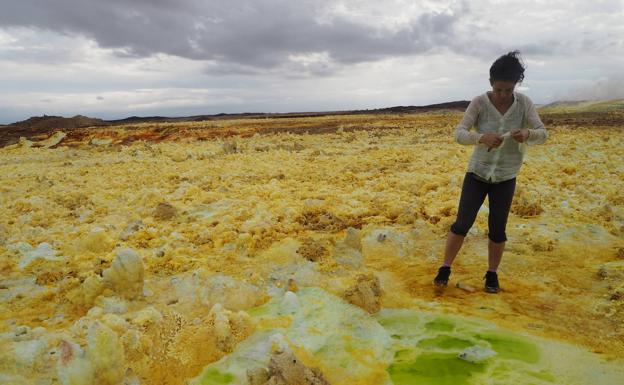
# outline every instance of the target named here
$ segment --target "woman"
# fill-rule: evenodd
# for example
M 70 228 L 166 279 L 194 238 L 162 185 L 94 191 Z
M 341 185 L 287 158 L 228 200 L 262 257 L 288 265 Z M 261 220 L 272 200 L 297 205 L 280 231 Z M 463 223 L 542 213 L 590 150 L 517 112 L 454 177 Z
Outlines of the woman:
M 505 231 L 508 215 L 515 189 L 516 176 L 521 166 L 526 146 L 544 143 L 548 136 L 532 102 L 527 96 L 514 91 L 516 85 L 523 81 L 525 68 L 520 59 L 518 50 L 499 57 L 490 68 L 490 83 L 492 90 L 474 98 L 468 106 L 463 118 L 455 130 L 455 139 L 459 144 L 475 146 L 463 183 L 457 217 L 448 234 L 445 249 L 444 262 L 434 280 L 434 284 L 443 287 L 447 285 L 451 270 L 451 265 L 462 245 L 465 237 L 474 222 L 487 194 L 489 203 L 488 231 L 488 269 L 485 276 L 485 291 L 496 294 L 499 290 L 497 271 L 507 239 Z M 474 126 L 476 131 L 469 131 Z

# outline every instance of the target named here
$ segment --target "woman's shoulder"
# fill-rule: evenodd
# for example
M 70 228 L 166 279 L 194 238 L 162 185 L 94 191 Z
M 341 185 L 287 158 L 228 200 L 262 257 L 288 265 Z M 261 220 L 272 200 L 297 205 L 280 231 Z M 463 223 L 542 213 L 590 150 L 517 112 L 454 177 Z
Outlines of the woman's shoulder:
M 488 92 L 484 92 L 478 95 L 473 98 L 473 101 L 477 101 L 482 102 L 486 100 L 487 100 L 488 96 Z
M 515 95 L 518 102 L 519 108 L 525 113 L 527 113 L 533 109 L 534 105 L 533 101 L 526 95 L 521 93 L 516 92 Z
M 519 92 L 515 92 L 515 95 L 519 102 L 520 102 L 523 104 L 528 105 L 533 104 L 532 100 L 528 96 L 524 94 Z
M 479 107 L 483 106 L 486 102 L 488 97 L 487 94 L 487 92 L 484 93 L 476 96 L 471 100 L 472 105 L 473 104 L 474 104 Z

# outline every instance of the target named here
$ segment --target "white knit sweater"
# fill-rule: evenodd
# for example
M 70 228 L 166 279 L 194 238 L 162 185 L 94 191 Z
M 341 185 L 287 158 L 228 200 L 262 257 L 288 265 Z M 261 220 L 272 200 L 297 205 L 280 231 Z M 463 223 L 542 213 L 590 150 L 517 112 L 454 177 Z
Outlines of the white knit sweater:
M 526 145 L 532 145 L 544 143 L 549 136 L 536 111 L 534 104 L 526 95 L 514 91 L 514 100 L 507 112 L 503 116 L 496 108 L 485 93 L 474 98 L 466 109 L 464 116 L 455 131 L 455 138 L 458 143 L 465 145 L 475 145 L 467 170 L 486 180 L 497 183 L 514 178 L 521 167 Z M 507 134 L 500 147 L 488 151 L 488 146 L 478 142 L 482 135 L 489 132 L 497 133 L 502 135 L 516 129 L 529 128 L 529 137 L 525 144 L 520 144 Z M 476 127 L 476 131 L 470 131 L 472 127 Z

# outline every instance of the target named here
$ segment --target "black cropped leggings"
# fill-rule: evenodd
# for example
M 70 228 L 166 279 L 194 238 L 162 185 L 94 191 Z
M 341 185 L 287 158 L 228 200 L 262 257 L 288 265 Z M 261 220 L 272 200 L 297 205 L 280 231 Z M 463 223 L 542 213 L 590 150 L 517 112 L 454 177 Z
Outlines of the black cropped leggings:
M 505 229 L 515 189 L 516 178 L 511 179 L 500 183 L 487 183 L 476 178 L 474 174 L 469 172 L 465 176 L 462 188 L 458 211 L 457 218 L 450 230 L 456 235 L 466 236 L 473 224 L 480 208 L 484 201 L 486 194 L 488 197 L 489 204 L 488 227 L 488 238 L 497 244 L 507 240 Z

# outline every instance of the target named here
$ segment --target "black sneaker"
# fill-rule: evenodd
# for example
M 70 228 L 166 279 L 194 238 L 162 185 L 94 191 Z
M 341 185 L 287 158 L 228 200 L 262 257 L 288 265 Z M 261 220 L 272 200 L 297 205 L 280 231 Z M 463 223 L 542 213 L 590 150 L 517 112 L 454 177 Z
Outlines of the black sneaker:
M 444 286 L 447 286 L 449 277 L 451 273 L 451 270 L 449 266 L 443 266 L 439 268 L 437 276 L 434 279 L 433 284 L 440 287 Z
M 500 289 L 497 274 L 496 272 L 487 271 L 485 277 L 484 275 L 485 283 L 485 291 L 489 293 L 498 293 Z

